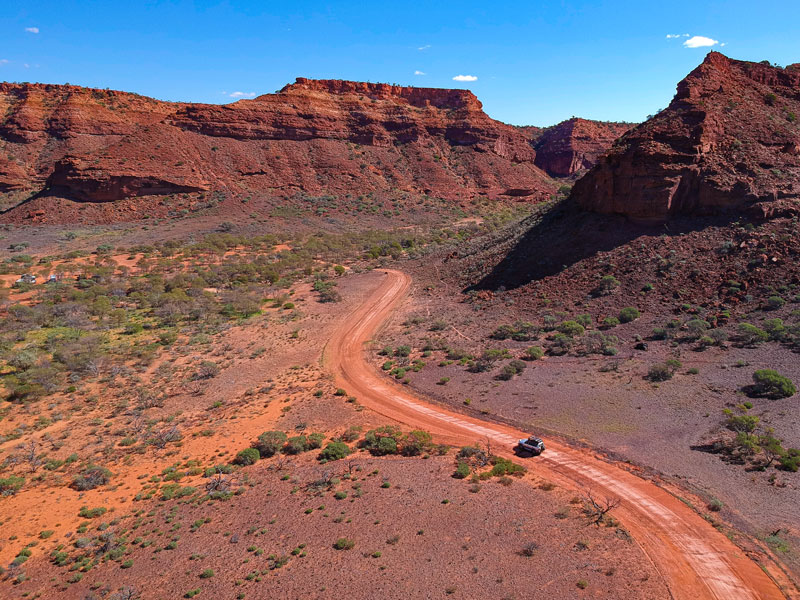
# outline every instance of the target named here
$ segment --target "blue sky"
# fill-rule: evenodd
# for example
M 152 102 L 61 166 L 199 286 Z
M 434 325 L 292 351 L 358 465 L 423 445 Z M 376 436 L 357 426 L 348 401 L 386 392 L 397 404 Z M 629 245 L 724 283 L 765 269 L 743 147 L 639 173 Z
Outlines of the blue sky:
M 477 94 L 490 116 L 514 124 L 550 125 L 575 115 L 593 119 L 638 121 L 669 103 L 677 84 L 712 48 L 742 60 L 769 60 L 783 65 L 800 61 L 800 1 L 755 2 L 740 0 L 715 1 L 477 2 L 337 2 L 93 1 L 9 0 L 0 14 L 0 80 L 75 84 L 132 91 L 161 99 L 218 103 L 275 91 L 298 76 L 378 81 L 419 86 L 469 88 Z

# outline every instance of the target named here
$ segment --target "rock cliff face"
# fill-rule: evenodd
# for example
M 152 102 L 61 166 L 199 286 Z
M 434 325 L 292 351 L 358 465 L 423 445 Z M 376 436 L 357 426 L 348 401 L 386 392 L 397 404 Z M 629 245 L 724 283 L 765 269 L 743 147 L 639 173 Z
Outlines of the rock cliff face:
M 225 191 L 242 194 L 352 194 L 405 192 L 454 200 L 511 195 L 543 200 L 556 186 L 534 163 L 536 154 L 525 134 L 486 116 L 478 99 L 470 91 L 406 87 L 346 81 L 300 79 L 276 93 L 224 105 L 169 103 L 121 92 L 42 84 L 0 84 L 0 192 L 26 191 L 86 202 L 109 202 L 129 198 Z M 38 215 L 47 210 L 42 198 L 37 198 Z M 17 208 L 3 218 L 18 218 Z M 136 218 L 129 210 L 123 218 Z
M 574 185 L 571 198 L 589 211 L 621 214 L 640 221 L 663 221 L 677 214 L 703 215 L 746 210 L 759 217 L 797 212 L 800 206 L 800 63 L 783 68 L 763 64 L 732 60 L 717 52 L 710 52 L 703 63 L 678 84 L 677 93 L 667 109 L 624 135 L 598 164 Z
M 536 152 L 535 164 L 552 176 L 557 177 L 568 177 L 591 168 L 597 163 L 601 156 L 611 148 L 615 141 L 635 125 L 630 123 L 604 122 L 576 118 L 572 118 L 555 126 L 545 129 L 538 135 L 534 145 Z

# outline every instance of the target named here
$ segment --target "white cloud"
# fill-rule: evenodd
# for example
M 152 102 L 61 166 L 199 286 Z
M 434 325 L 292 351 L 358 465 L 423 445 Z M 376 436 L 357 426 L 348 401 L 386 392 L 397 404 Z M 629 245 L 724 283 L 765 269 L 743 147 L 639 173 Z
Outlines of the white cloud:
M 477 80 L 478 78 L 477 76 L 469 75 L 458 75 L 451 78 L 455 81 L 464 82 L 472 82 Z
M 432 47 L 430 46 L 432 45 L 428 44 L 417 48 L 417 50 L 422 51 L 424 51 Z
M 415 70 L 414 73 L 414 75 L 424 75 L 427 74 L 419 70 Z
M 28 33 L 36 34 L 40 33 L 40 31 L 38 27 L 27 27 L 23 30 Z
M 684 41 L 683 46 L 688 48 L 692 48 L 711 47 L 715 45 L 719 44 L 719 41 L 703 36 L 694 36 Z
M 681 37 L 681 35 L 679 34 L 667 34 L 666 37 L 666 39 L 672 39 Z
M 229 94 L 229 97 L 234 98 L 252 98 L 256 96 L 256 92 L 246 92 L 236 91 Z
M 0 59 L 0 65 L 4 65 L 9 63 L 10 61 L 7 59 Z

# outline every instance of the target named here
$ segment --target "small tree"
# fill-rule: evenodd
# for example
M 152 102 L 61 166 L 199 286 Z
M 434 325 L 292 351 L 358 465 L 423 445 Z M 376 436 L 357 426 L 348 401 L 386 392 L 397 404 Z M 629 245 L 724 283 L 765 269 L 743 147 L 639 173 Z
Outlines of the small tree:
M 620 498 L 612 497 L 597 498 L 589 491 L 584 494 L 584 512 L 593 524 L 599 525 L 606 519 L 606 515 L 612 510 L 616 509 L 620 504 Z

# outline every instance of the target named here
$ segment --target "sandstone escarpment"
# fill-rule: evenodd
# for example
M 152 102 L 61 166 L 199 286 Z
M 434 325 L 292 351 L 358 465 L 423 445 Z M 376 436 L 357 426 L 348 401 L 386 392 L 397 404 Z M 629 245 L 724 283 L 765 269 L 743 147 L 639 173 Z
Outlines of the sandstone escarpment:
M 604 153 L 610 149 L 615 141 L 635 125 L 631 123 L 593 121 L 574 117 L 555 126 L 545 129 L 538 135 L 534 145 L 536 152 L 535 164 L 552 176 L 557 177 L 568 177 L 593 167 Z
M 406 87 L 348 81 L 300 79 L 276 93 L 224 105 L 169 103 L 126 93 L 67 86 L 31 84 L 0 84 L 0 184 L 0 191 L 23 190 L 85 202 L 110 202 L 125 198 L 222 191 L 244 195 L 407 193 L 461 201 L 480 196 L 494 198 L 513 190 L 514 195 L 544 200 L 556 186 L 534 163 L 536 154 L 527 137 L 517 129 L 489 118 L 470 91 Z M 6 219 L 18 217 L 13 209 Z
M 703 63 L 678 84 L 677 93 L 668 108 L 623 136 L 600 162 L 573 187 L 572 198 L 585 209 L 598 212 L 620 214 L 642 221 L 663 221 L 676 214 L 702 215 L 745 210 L 762 217 L 779 213 L 796 212 L 800 206 L 800 64 L 782 68 L 765 64 L 733 60 L 711 51 Z

